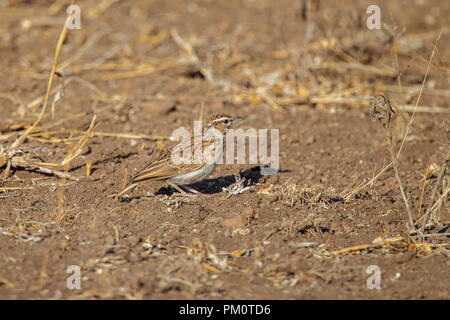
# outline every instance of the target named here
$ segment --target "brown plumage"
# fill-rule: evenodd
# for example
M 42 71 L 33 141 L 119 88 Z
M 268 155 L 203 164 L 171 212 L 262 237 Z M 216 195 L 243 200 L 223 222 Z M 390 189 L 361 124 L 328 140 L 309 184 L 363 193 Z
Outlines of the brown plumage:
M 178 186 L 190 184 L 206 179 L 214 170 L 217 164 L 215 161 L 209 163 L 204 159 L 199 163 L 194 163 L 194 150 L 193 152 L 194 140 L 191 136 L 190 146 L 191 148 L 191 159 L 190 163 L 181 163 L 177 164 L 173 161 L 172 156 L 173 148 L 160 155 L 134 176 L 130 180 L 127 186 L 117 194 L 118 197 L 136 186 L 140 182 L 148 180 L 164 180 L 180 192 L 184 194 L 187 193 Z M 224 135 L 235 121 L 241 119 L 240 117 L 233 117 L 226 114 L 218 113 L 211 115 L 203 129 L 205 133 L 208 129 L 213 128 L 217 130 Z M 210 141 L 202 141 L 202 155 L 204 149 L 214 143 L 214 140 Z M 212 153 L 221 157 L 223 149 L 218 151 L 214 149 Z M 196 190 L 186 187 L 190 192 L 199 193 Z

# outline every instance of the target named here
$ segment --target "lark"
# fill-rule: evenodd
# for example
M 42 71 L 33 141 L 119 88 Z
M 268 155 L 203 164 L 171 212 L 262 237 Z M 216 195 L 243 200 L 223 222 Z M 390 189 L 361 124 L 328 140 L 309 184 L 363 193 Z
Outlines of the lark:
M 202 193 L 188 186 L 189 185 L 207 179 L 217 167 L 219 159 L 221 159 L 223 154 L 223 147 L 224 143 L 216 143 L 214 139 L 206 140 L 202 139 L 201 150 L 201 155 L 204 155 L 207 148 L 210 150 L 211 157 L 201 157 L 200 161 L 195 161 L 193 157 L 189 160 L 193 161 L 183 161 L 179 163 L 173 159 L 173 147 L 159 156 L 133 177 L 131 178 L 129 182 L 115 197 L 119 197 L 142 182 L 151 180 L 158 181 L 164 181 L 173 187 L 183 195 L 201 194 Z M 203 129 L 203 134 L 209 130 L 218 133 L 224 137 L 233 124 L 243 119 L 238 116 L 231 116 L 227 114 L 217 113 L 211 115 Z M 193 156 L 195 153 L 194 137 L 191 137 L 190 146 Z M 184 188 L 192 193 L 187 193 Z

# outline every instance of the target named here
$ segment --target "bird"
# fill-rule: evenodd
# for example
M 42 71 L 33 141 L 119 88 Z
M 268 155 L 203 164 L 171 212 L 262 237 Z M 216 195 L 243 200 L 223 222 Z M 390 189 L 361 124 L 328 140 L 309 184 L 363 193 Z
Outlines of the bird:
M 173 158 L 174 147 L 159 155 L 134 176 L 130 180 L 126 186 L 116 195 L 117 198 L 144 181 L 154 180 L 155 181 L 165 181 L 171 186 L 185 196 L 194 196 L 202 193 L 186 185 L 204 180 L 209 177 L 216 167 L 223 154 L 223 139 L 221 144 L 215 144 L 215 139 L 206 140 L 202 138 L 202 156 L 207 148 L 210 148 L 212 157 L 207 158 L 203 157 L 198 161 L 193 161 L 194 152 L 191 152 L 192 157 L 190 161 L 178 163 Z M 210 131 L 218 132 L 224 137 L 229 129 L 236 123 L 244 119 L 239 116 L 232 116 L 222 113 L 214 113 L 208 117 L 207 123 L 203 128 L 203 134 L 207 133 L 209 129 L 216 129 Z M 190 145 L 184 144 L 194 150 L 194 137 L 191 137 Z M 192 193 L 187 193 L 182 186 L 187 190 Z

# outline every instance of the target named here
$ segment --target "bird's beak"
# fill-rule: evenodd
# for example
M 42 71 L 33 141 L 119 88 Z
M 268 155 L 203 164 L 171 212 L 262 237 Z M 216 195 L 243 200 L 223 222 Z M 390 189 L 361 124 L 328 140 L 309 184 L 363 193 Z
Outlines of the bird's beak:
M 237 123 L 242 121 L 245 119 L 242 117 L 238 116 L 234 116 L 233 119 L 233 123 Z

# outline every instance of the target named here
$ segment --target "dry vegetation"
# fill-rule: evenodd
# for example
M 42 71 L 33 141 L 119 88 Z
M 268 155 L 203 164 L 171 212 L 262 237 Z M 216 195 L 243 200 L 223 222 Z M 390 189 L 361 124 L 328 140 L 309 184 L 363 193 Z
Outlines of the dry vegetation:
M 82 8 L 82 30 L 69 30 L 70 17 L 65 14 L 69 1 L 9 1 L 0 2 L 0 48 L 1 52 L 0 133 L 0 297 L 5 298 L 355 298 L 449 298 L 449 180 L 449 43 L 450 29 L 444 24 L 450 13 L 449 5 L 438 1 L 382 2 L 383 29 L 366 29 L 366 3 L 346 1 L 340 7 L 329 1 L 233 1 L 229 2 L 197 1 L 73 1 Z M 273 176 L 260 176 L 258 167 L 247 165 L 225 166 L 215 172 L 213 179 L 197 184 L 209 198 L 186 198 L 158 183 L 141 185 L 128 202 L 117 202 L 112 197 L 152 155 L 167 148 L 171 131 L 216 110 L 248 117 L 244 127 L 280 128 L 280 172 Z M 377 292 L 366 289 L 366 267 L 376 263 L 383 271 L 383 289 Z M 82 290 L 66 289 L 67 265 L 80 265 L 83 275 Z

